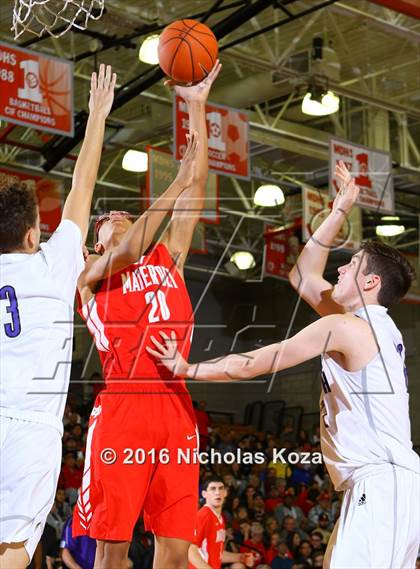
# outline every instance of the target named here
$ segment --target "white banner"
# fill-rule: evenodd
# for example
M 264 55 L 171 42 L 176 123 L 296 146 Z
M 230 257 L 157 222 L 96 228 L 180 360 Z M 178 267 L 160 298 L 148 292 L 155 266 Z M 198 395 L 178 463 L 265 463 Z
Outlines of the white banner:
M 330 213 L 333 200 L 325 190 L 320 190 L 306 186 L 302 186 L 303 213 L 302 218 L 302 241 L 307 242 L 311 236 Z M 333 248 L 340 248 L 352 251 L 357 250 L 360 246 L 362 235 L 362 226 L 361 211 L 359 207 L 354 206 L 347 218 L 342 229 L 333 244 Z
M 331 138 L 329 147 L 330 181 L 329 185 L 331 194 L 334 198 L 339 189 L 339 183 L 334 174 L 336 164 L 340 159 L 344 162 L 355 178 L 357 183 L 360 188 L 360 192 L 357 204 L 363 208 L 370 209 L 382 213 L 394 213 L 394 196 L 392 172 L 392 159 L 389 153 L 372 149 L 337 138 Z

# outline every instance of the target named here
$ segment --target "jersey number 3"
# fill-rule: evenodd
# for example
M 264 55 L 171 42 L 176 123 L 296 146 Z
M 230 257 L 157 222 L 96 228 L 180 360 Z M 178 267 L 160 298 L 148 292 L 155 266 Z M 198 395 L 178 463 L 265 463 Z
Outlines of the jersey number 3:
M 163 320 L 169 320 L 170 316 L 170 312 L 167 304 L 165 294 L 159 289 L 156 293 L 152 291 L 146 293 L 145 297 L 146 303 L 152 305 L 148 317 L 149 323 L 154 323 Z
M 20 334 L 21 330 L 20 318 L 17 299 L 15 289 L 11 286 L 4 286 L 0 288 L 0 300 L 5 300 L 9 302 L 9 305 L 5 307 L 7 313 L 11 314 L 11 322 L 4 324 L 4 328 L 6 336 L 10 338 L 15 338 Z

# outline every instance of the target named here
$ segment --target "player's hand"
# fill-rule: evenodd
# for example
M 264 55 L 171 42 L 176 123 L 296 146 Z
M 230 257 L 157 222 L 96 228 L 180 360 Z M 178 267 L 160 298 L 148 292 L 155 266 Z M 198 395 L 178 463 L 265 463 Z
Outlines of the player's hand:
M 339 210 L 346 214 L 349 213 L 357 199 L 359 194 L 360 188 L 356 185 L 355 181 L 350 172 L 345 165 L 343 161 L 340 160 L 336 166 L 335 171 L 335 175 L 340 181 L 340 189 L 335 198 L 333 205 L 333 211 L 337 211 Z
M 163 343 L 153 336 L 150 337 L 151 340 L 155 347 L 155 349 L 148 347 L 145 348 L 149 353 L 161 362 L 173 375 L 182 376 L 186 376 L 189 366 L 178 350 L 176 334 L 172 331 L 170 337 L 162 331 L 160 333 L 161 339 L 163 339 Z
M 181 161 L 180 167 L 178 173 L 175 180 L 185 188 L 191 185 L 193 181 L 195 165 L 195 160 L 197 155 L 198 143 L 198 135 L 197 131 L 192 131 L 192 133 L 187 135 L 187 146 L 185 152 Z
M 112 69 L 110 65 L 106 66 L 102 63 L 99 69 L 99 73 L 93 72 L 91 78 L 91 85 L 89 105 L 89 109 L 91 114 L 95 113 L 100 115 L 105 119 L 108 115 L 112 106 L 114 98 L 114 91 L 117 77 L 115 73 L 112 73 Z
M 212 85 L 219 73 L 222 66 L 219 60 L 216 60 L 214 67 L 204 79 L 198 83 L 190 86 L 178 85 L 171 80 L 166 81 L 164 85 L 175 86 L 175 92 L 187 102 L 191 102 L 193 101 L 206 103 Z
M 243 557 L 243 563 L 244 563 L 246 567 L 251 568 L 254 566 L 256 559 L 256 558 L 253 553 L 245 553 Z

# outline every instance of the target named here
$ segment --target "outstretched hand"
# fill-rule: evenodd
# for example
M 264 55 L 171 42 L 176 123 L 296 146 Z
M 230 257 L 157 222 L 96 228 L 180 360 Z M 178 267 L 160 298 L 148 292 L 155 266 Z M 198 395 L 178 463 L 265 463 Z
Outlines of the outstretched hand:
M 90 113 L 97 113 L 101 115 L 105 118 L 108 116 L 112 106 L 114 98 L 114 91 L 117 77 L 115 73 L 112 73 L 112 69 L 110 65 L 106 66 L 102 63 L 99 69 L 99 73 L 93 72 L 91 76 L 91 85 L 89 105 Z
M 186 376 L 189 366 L 189 365 L 178 351 L 176 334 L 173 330 L 170 337 L 162 331 L 160 333 L 164 343 L 159 342 L 153 335 L 150 338 L 156 349 L 150 347 L 146 347 L 147 352 L 161 362 L 173 375 L 182 376 Z
M 218 59 L 213 68 L 203 80 L 196 84 L 187 86 L 175 84 L 174 80 L 169 80 L 165 82 L 165 85 L 170 86 L 174 86 L 177 94 L 183 98 L 186 102 L 190 102 L 194 101 L 199 102 L 206 102 L 212 85 L 221 70 L 222 65 Z
M 347 168 L 343 161 L 340 160 L 336 166 L 335 171 L 335 175 L 340 181 L 340 189 L 335 198 L 333 205 L 333 211 L 341 211 L 347 215 L 357 200 L 360 190 L 350 172 Z

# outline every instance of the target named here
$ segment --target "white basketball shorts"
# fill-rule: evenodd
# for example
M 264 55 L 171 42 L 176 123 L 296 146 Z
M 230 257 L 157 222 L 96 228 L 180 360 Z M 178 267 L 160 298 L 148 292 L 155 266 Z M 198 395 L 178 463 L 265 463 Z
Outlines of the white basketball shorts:
M 0 416 L 0 543 L 10 543 L 25 542 L 25 548 L 31 559 L 42 534 L 47 516 L 53 504 L 61 465 L 61 436 L 57 429 L 49 425 Z
M 350 488 L 345 490 L 340 515 L 329 541 L 324 561 L 324 569 L 413 569 L 416 564 L 420 532 L 420 476 L 412 471 L 390 464 L 378 466 L 377 471 L 371 476 L 357 482 Z

